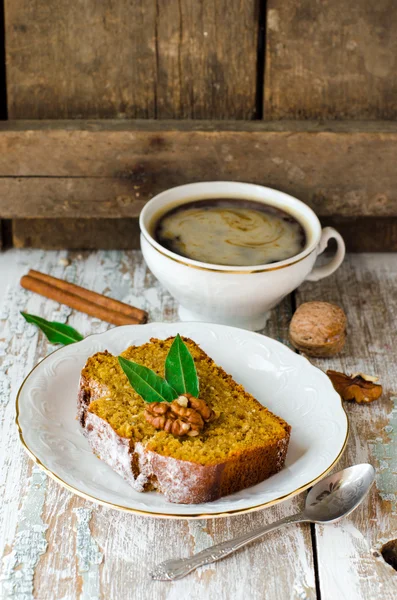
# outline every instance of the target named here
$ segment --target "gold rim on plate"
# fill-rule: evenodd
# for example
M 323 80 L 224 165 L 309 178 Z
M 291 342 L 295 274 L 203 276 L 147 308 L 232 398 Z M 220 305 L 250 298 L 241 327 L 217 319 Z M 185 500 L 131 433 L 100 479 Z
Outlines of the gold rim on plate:
M 15 421 L 18 429 L 19 437 L 23 447 L 32 460 L 50 477 L 68 490 L 85 499 L 103 506 L 121 511 L 135 514 L 147 517 L 173 519 L 190 519 L 188 520 L 219 518 L 244 514 L 257 511 L 274 505 L 291 498 L 306 490 L 320 480 L 334 467 L 341 457 L 346 447 L 349 435 L 350 427 L 348 416 L 343 405 L 342 399 L 340 398 L 341 406 L 345 415 L 347 428 L 344 442 L 338 455 L 325 471 L 309 482 L 289 493 L 273 500 L 252 507 L 210 514 L 166 514 L 147 511 L 131 508 L 103 500 L 82 491 L 69 484 L 44 465 L 27 444 L 24 439 L 21 427 L 19 421 L 19 397 L 26 382 L 37 367 L 41 365 L 44 361 L 55 353 L 63 349 L 63 347 L 56 350 L 48 355 L 32 368 L 21 384 L 16 397 L 16 416 Z

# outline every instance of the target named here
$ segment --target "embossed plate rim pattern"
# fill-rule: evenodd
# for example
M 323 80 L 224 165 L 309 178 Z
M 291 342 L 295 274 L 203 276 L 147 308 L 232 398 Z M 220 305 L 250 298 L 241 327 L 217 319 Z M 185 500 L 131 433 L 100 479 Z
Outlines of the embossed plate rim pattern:
M 45 358 L 33 368 L 20 387 L 16 400 L 16 422 L 22 444 L 29 455 L 46 473 L 67 489 L 88 500 L 120 510 L 142 515 L 163 518 L 216 518 L 256 511 L 290 498 L 303 491 L 325 476 L 339 460 L 346 446 L 349 428 L 348 420 L 341 401 L 328 378 L 323 372 L 315 367 L 305 358 L 296 354 L 279 342 L 262 335 L 227 326 L 199 323 L 152 323 L 145 325 L 136 325 L 113 328 L 105 332 L 88 336 L 82 342 L 56 350 Z M 277 362 L 274 355 L 278 349 L 278 365 L 280 373 L 280 392 L 287 384 L 291 367 L 279 360 L 280 353 L 291 361 L 299 364 L 300 370 L 316 374 L 325 385 L 326 390 L 333 399 L 335 412 L 339 419 L 339 426 L 343 426 L 344 438 L 328 460 L 325 469 L 304 481 L 300 485 L 284 494 L 280 494 L 275 497 L 263 502 L 252 500 L 252 505 L 239 507 L 242 501 L 233 501 L 234 495 L 221 499 L 223 504 L 216 511 L 215 502 L 204 505 L 176 505 L 165 502 L 161 511 L 158 507 L 144 506 L 128 506 L 105 499 L 98 494 L 85 491 L 65 480 L 57 469 L 51 468 L 43 457 L 39 457 L 40 452 L 35 445 L 26 441 L 27 424 L 23 422 L 24 401 L 27 412 L 27 387 L 36 375 L 39 368 L 43 369 L 49 363 L 48 369 L 56 377 L 54 367 L 76 355 L 72 353 L 78 349 L 77 356 L 85 358 L 102 347 L 124 339 L 122 343 L 124 347 L 133 342 L 143 343 L 153 337 L 164 337 L 175 334 L 178 329 L 182 335 L 192 336 L 191 330 L 198 332 L 198 327 L 201 332 L 205 331 L 216 338 L 217 334 L 225 336 L 229 344 L 236 346 L 238 338 L 242 347 L 252 344 L 261 350 L 260 354 L 252 353 L 253 358 L 260 361 L 265 353 L 269 365 Z M 108 466 L 101 462 L 101 468 L 109 469 L 112 474 L 123 481 L 119 476 L 112 472 Z M 268 407 L 277 413 L 277 407 Z M 62 359 L 58 358 L 61 353 L 66 356 Z M 313 387 L 307 390 L 317 392 Z M 288 415 L 282 414 L 282 416 L 288 420 Z M 147 493 L 138 495 L 148 497 Z

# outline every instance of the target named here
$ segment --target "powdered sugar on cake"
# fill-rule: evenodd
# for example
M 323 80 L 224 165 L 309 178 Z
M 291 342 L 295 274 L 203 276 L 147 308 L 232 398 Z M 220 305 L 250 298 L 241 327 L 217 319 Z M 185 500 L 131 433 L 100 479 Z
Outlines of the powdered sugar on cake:
M 148 484 L 162 492 L 169 501 L 177 503 L 188 503 L 191 496 L 191 490 L 196 488 L 201 476 L 196 469 L 191 469 L 193 464 L 170 457 L 165 457 L 146 449 L 141 442 L 132 443 L 129 439 L 120 437 L 109 424 L 93 413 L 87 412 L 85 419 L 84 433 L 94 453 L 127 481 L 135 491 L 143 492 Z M 137 471 L 134 475 L 133 463 Z
M 93 413 L 87 412 L 85 423 L 84 434 L 88 441 L 94 453 L 103 460 L 114 470 L 126 480 L 135 490 L 140 492 L 144 491 L 144 486 L 148 481 L 148 477 L 141 473 L 135 478 L 132 468 L 132 459 L 130 451 L 130 440 L 117 435 L 110 425 Z
M 86 368 L 81 375 L 78 399 L 78 418 L 91 448 L 95 454 L 126 480 L 133 489 L 138 492 L 156 490 L 162 493 L 168 501 L 175 503 L 203 503 L 216 500 L 223 496 L 256 484 L 277 472 L 283 467 L 288 447 L 290 428 L 286 423 L 285 436 L 270 444 L 259 445 L 240 453 L 231 454 L 222 461 L 207 464 L 179 458 L 163 454 L 150 447 L 154 440 L 148 435 L 143 442 L 139 439 L 121 437 L 106 419 L 102 418 L 89 409 L 91 402 L 102 399 L 112 401 L 112 389 L 94 376 L 88 375 Z M 221 372 L 223 377 L 230 377 L 217 367 Z M 204 360 L 212 360 L 203 353 Z

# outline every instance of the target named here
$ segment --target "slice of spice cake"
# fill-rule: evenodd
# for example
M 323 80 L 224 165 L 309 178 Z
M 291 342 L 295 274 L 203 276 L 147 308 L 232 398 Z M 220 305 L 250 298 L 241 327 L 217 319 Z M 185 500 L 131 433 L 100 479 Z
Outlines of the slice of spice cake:
M 285 421 L 271 413 L 220 367 L 191 339 L 183 339 L 194 361 L 200 387 L 199 400 L 186 393 L 171 403 L 148 404 L 132 387 L 121 365 L 130 361 L 148 368 L 163 378 L 166 358 L 175 338 L 164 340 L 153 339 L 142 346 L 132 346 L 120 355 L 128 361 L 120 360 L 107 352 L 98 353 L 88 359 L 81 376 L 78 404 L 78 417 L 91 447 L 96 455 L 108 464 L 138 491 L 158 490 L 170 501 L 176 503 L 198 503 L 211 501 L 256 484 L 281 470 L 285 461 L 291 428 Z

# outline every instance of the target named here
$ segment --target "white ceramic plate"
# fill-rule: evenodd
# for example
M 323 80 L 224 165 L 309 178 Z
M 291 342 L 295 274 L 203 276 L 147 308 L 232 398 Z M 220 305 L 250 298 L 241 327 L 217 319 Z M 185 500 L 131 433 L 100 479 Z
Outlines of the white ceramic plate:
M 100 334 L 89 336 L 81 342 L 64 347 L 50 355 L 37 365 L 23 383 L 17 397 L 17 422 L 22 443 L 32 458 L 51 476 L 65 487 L 86 498 L 118 509 L 155 516 L 189 518 L 208 516 L 216 517 L 258 509 L 275 503 L 301 492 L 327 473 L 340 457 L 346 444 L 348 433 L 348 421 L 339 396 L 334 390 L 328 377 L 304 358 L 296 354 L 279 342 L 256 333 L 220 325 L 197 323 L 155 323 L 144 325 L 119 327 Z M 76 419 L 76 400 L 80 373 L 88 357 L 95 353 L 106 349 L 117 355 L 129 346 L 145 343 L 152 337 L 164 339 L 177 333 L 192 338 L 218 363 L 262 403 L 293 426 L 285 467 L 282 471 L 257 485 L 213 502 L 193 505 L 174 504 L 167 502 L 161 494 L 154 492 L 140 493 L 135 491 L 109 467 L 93 455 Z

